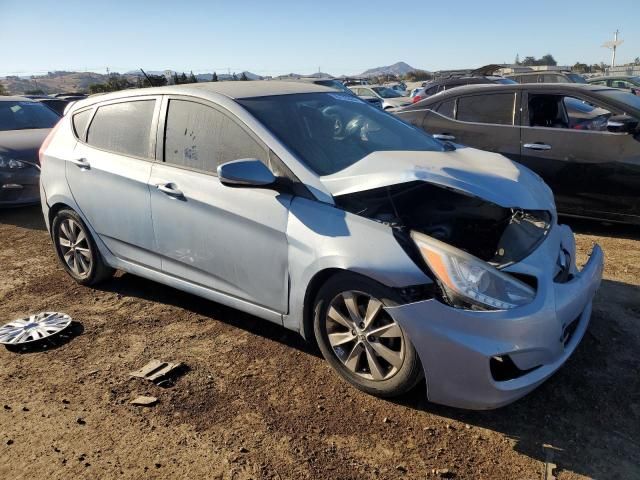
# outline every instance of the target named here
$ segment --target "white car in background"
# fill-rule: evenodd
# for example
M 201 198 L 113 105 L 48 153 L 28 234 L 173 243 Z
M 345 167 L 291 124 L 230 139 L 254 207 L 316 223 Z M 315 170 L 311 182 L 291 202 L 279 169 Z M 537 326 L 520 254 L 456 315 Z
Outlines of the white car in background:
M 407 106 L 411 104 L 411 99 L 407 96 L 403 96 L 402 94 L 391 88 L 379 85 L 360 85 L 348 87 L 350 90 L 363 99 L 373 98 L 379 98 L 382 102 L 382 108 L 385 110 Z

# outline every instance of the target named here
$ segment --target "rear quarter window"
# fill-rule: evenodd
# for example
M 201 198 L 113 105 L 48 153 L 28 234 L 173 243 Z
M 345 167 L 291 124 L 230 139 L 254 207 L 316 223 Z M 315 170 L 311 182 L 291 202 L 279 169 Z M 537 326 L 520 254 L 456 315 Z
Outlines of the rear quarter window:
M 130 156 L 145 158 L 151 157 L 151 140 L 150 136 L 155 104 L 155 100 L 137 100 L 99 106 L 87 133 L 87 143 L 95 147 Z
M 75 136 L 80 139 L 84 141 L 86 129 L 89 120 L 90 120 L 93 109 L 89 109 L 77 113 L 73 115 L 72 120 L 73 127 Z

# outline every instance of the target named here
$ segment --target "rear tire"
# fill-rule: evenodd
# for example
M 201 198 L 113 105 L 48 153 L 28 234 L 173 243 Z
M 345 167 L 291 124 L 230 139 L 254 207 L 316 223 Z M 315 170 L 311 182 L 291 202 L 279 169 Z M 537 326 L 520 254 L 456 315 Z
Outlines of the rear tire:
M 397 304 L 399 300 L 393 291 L 365 277 L 346 272 L 333 276 L 319 291 L 314 304 L 314 332 L 317 343 L 325 359 L 342 377 L 358 389 L 380 397 L 395 397 L 408 392 L 424 377 L 417 352 L 404 331 L 383 308 L 383 305 Z
M 115 270 L 106 265 L 87 227 L 78 214 L 70 209 L 63 209 L 58 212 L 53 219 L 51 233 L 58 259 L 65 270 L 76 282 L 82 285 L 94 285 L 112 276 Z

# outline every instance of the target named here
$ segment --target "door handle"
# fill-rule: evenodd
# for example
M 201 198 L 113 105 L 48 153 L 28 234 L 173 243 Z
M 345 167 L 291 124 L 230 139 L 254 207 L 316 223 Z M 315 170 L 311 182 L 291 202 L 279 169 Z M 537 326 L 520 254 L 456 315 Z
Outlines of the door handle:
M 522 146 L 525 148 L 534 150 L 545 151 L 551 150 L 551 145 L 540 143 L 527 143 Z
M 90 168 L 90 164 L 86 158 L 79 158 L 77 159 L 70 159 L 69 161 L 75 165 L 82 169 L 88 169 Z
M 161 183 L 156 185 L 157 189 L 162 192 L 169 196 L 176 198 L 182 198 L 185 196 L 181 190 L 177 189 L 174 183 L 168 182 L 170 183 Z
M 433 134 L 433 138 L 444 141 L 455 141 L 455 136 L 448 134 Z

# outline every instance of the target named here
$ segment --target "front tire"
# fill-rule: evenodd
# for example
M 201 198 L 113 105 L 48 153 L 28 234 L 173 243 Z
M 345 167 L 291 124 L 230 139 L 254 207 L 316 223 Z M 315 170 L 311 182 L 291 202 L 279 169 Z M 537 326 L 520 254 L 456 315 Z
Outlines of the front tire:
M 78 214 L 69 208 L 58 211 L 52 222 L 52 236 L 58 259 L 69 275 L 78 283 L 84 285 L 94 285 L 112 276 L 115 270 L 106 265 L 88 229 Z
M 357 388 L 370 394 L 382 397 L 392 397 L 404 394 L 413 388 L 424 376 L 417 353 L 404 331 L 383 308 L 384 304 L 389 305 L 397 304 L 398 299 L 392 290 L 388 289 L 365 277 L 346 272 L 333 277 L 319 290 L 314 307 L 314 332 L 317 343 L 324 357 L 341 376 Z

